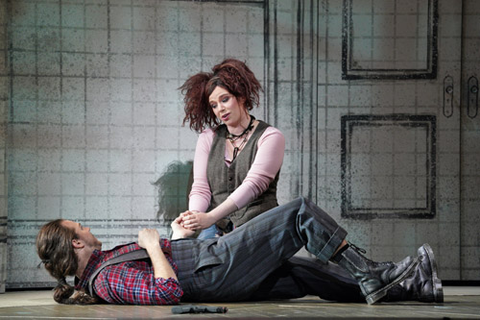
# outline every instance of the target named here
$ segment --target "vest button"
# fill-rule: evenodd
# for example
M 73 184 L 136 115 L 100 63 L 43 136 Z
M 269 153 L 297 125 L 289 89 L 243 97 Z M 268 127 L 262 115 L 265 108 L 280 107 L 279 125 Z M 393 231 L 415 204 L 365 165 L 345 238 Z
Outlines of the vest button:
M 234 178 L 230 176 L 228 179 L 230 181 L 234 180 L 232 179 Z

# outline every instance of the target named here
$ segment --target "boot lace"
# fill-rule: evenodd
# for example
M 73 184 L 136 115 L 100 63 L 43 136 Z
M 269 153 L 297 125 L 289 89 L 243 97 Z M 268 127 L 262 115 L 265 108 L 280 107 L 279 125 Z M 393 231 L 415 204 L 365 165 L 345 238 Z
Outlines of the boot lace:
M 369 262 L 378 266 L 387 266 L 392 265 L 392 263 L 391 261 L 387 261 L 377 262 L 365 257 L 364 258 Z M 357 246 L 353 244 L 349 243 L 349 246 L 353 249 L 360 253 L 360 254 L 364 255 L 368 252 L 366 250 Z
M 357 246 L 353 244 L 349 243 L 349 246 L 353 249 L 362 254 L 366 254 L 367 251 L 364 249 Z

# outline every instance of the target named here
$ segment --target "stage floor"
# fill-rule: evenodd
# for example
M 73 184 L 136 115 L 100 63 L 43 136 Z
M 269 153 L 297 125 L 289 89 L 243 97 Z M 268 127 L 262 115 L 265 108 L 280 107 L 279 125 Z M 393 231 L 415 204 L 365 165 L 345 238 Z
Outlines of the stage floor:
M 394 303 L 381 303 L 371 306 L 366 304 L 342 303 L 333 303 L 321 300 L 313 296 L 309 296 L 301 299 L 263 302 L 207 304 L 198 304 L 198 305 L 221 306 L 228 307 L 228 312 L 224 314 L 184 314 L 180 315 L 172 314 L 170 306 L 132 306 L 110 305 L 78 306 L 69 306 L 56 304 L 52 297 L 52 291 L 48 290 L 28 291 L 10 291 L 4 294 L 0 294 L 0 319 L 162 319 L 225 318 L 274 318 L 278 317 L 290 319 L 295 318 L 354 318 L 358 319 L 385 318 L 435 318 L 480 319 L 480 287 L 465 287 L 444 286 L 445 302 L 440 304 L 410 302 Z

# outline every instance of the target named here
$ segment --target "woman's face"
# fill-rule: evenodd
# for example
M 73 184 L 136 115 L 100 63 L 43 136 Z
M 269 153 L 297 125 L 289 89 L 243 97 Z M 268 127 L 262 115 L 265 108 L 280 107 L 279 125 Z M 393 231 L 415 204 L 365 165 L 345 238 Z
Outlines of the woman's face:
M 215 115 L 219 119 L 225 124 L 230 127 L 240 126 L 242 118 L 246 117 L 247 113 L 244 107 L 242 99 L 238 99 L 224 88 L 217 86 L 214 90 L 209 97 L 209 103 Z

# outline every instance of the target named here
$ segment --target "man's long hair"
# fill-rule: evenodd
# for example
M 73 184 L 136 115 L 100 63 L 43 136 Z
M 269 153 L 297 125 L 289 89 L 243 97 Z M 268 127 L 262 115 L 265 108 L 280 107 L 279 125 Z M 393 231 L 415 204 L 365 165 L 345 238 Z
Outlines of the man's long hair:
M 66 281 L 66 277 L 75 275 L 78 267 L 78 259 L 71 241 L 78 238 L 73 229 L 68 228 L 63 225 L 63 219 L 58 219 L 45 224 L 40 230 L 36 239 L 36 243 L 37 253 L 50 275 L 57 279 L 58 283 L 54 290 L 54 299 L 57 303 L 68 304 L 89 304 L 98 303 L 97 299 L 81 291 L 75 291 L 74 287 L 70 286 Z

